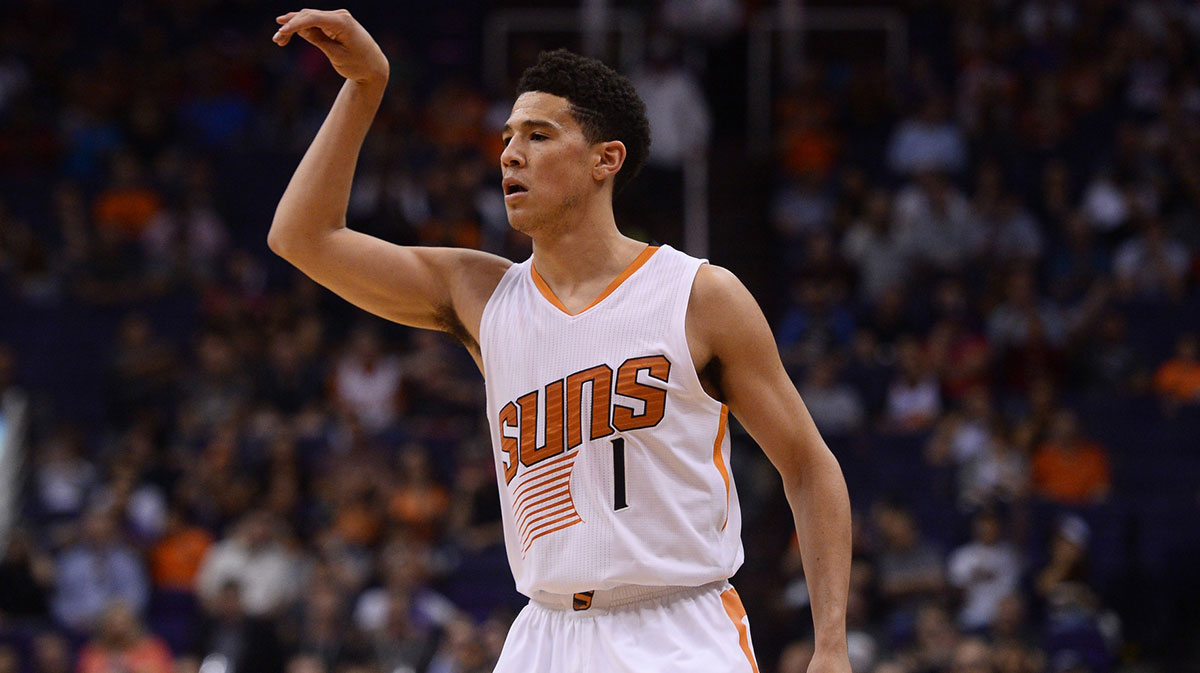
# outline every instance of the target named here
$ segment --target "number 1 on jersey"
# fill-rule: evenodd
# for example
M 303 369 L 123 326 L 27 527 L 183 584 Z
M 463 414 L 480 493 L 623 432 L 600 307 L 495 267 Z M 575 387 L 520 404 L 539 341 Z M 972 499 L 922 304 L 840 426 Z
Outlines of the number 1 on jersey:
M 614 481 L 614 511 L 618 511 L 628 507 L 626 496 L 625 457 L 625 442 L 624 438 L 618 437 L 612 440 Z

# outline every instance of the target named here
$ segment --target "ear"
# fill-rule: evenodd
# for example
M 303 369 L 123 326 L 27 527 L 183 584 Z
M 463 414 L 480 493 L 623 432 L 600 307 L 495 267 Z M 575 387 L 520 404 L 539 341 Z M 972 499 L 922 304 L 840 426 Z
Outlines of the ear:
M 595 162 L 592 173 L 594 180 L 603 181 L 616 175 L 623 165 L 626 155 L 626 148 L 622 142 L 616 140 L 598 143 L 594 147 Z

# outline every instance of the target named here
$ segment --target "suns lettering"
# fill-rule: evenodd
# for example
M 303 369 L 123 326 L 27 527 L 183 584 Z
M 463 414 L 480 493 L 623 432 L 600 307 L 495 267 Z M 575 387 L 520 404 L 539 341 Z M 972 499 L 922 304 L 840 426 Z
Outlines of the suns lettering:
M 597 440 L 619 431 L 629 431 L 656 426 L 664 418 L 671 363 L 663 354 L 628 359 L 615 370 L 605 364 L 596 365 L 547 384 L 543 389 L 532 391 L 505 405 L 499 413 L 502 457 L 506 482 L 511 482 L 518 470 L 518 464 L 527 468 L 576 448 L 586 439 Z M 584 430 L 584 389 L 590 392 L 589 422 Z M 538 442 L 539 429 L 542 433 L 542 443 Z

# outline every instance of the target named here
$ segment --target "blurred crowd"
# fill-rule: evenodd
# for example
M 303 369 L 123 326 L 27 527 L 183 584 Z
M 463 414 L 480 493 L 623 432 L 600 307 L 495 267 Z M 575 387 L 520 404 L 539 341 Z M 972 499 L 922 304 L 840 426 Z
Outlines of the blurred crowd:
M 480 375 L 451 339 L 370 319 L 269 255 L 264 241 L 273 206 L 341 83 L 316 49 L 272 45 L 273 22 L 253 2 L 231 0 L 71 3 L 19 0 L 0 9 L 0 391 L 31 400 L 15 526 L 0 541 L 0 673 L 470 673 L 489 671 L 520 605 L 507 568 Z M 910 40 L 906 63 L 813 54 L 793 79 L 776 83 L 772 157 L 722 156 L 720 163 L 761 167 L 763 204 L 714 231 L 768 230 L 764 249 L 712 250 L 714 263 L 770 269 L 771 286 L 754 288 L 768 307 L 785 364 L 847 476 L 856 516 L 848 636 L 855 673 L 1092 673 L 1199 670 L 1200 580 L 1191 561 L 1200 550 L 1200 346 L 1200 6 L 1180 0 L 910 0 L 883 3 L 906 13 Z M 510 100 L 479 85 L 482 3 L 445 2 L 418 22 L 403 22 L 371 3 L 352 7 L 392 59 L 391 87 L 364 149 L 347 215 L 350 226 L 401 244 L 473 246 L 521 260 L 529 244 L 508 230 L 494 164 Z M 657 194 L 683 195 L 676 170 L 711 136 L 718 147 L 743 145 L 743 124 L 729 122 L 730 92 L 746 84 L 704 57 L 745 38 L 701 25 L 704 15 L 733 26 L 765 3 L 708 2 L 691 15 L 666 1 L 638 83 L 648 101 L 658 145 L 642 192 L 630 193 L 632 231 L 679 246 Z M 802 673 L 813 651 L 806 584 L 778 477 L 747 435 L 734 431 L 734 470 L 745 511 L 747 564 L 734 580 L 749 607 L 761 671 Z M 711 203 L 745 198 L 713 180 Z

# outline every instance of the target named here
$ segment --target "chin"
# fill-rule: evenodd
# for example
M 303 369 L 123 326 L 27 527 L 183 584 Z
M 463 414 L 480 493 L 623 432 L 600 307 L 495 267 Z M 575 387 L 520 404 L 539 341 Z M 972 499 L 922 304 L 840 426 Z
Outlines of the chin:
M 529 234 L 538 229 L 538 223 L 536 219 L 529 214 L 516 211 L 509 211 L 507 214 L 508 223 L 512 229 L 521 233 Z

